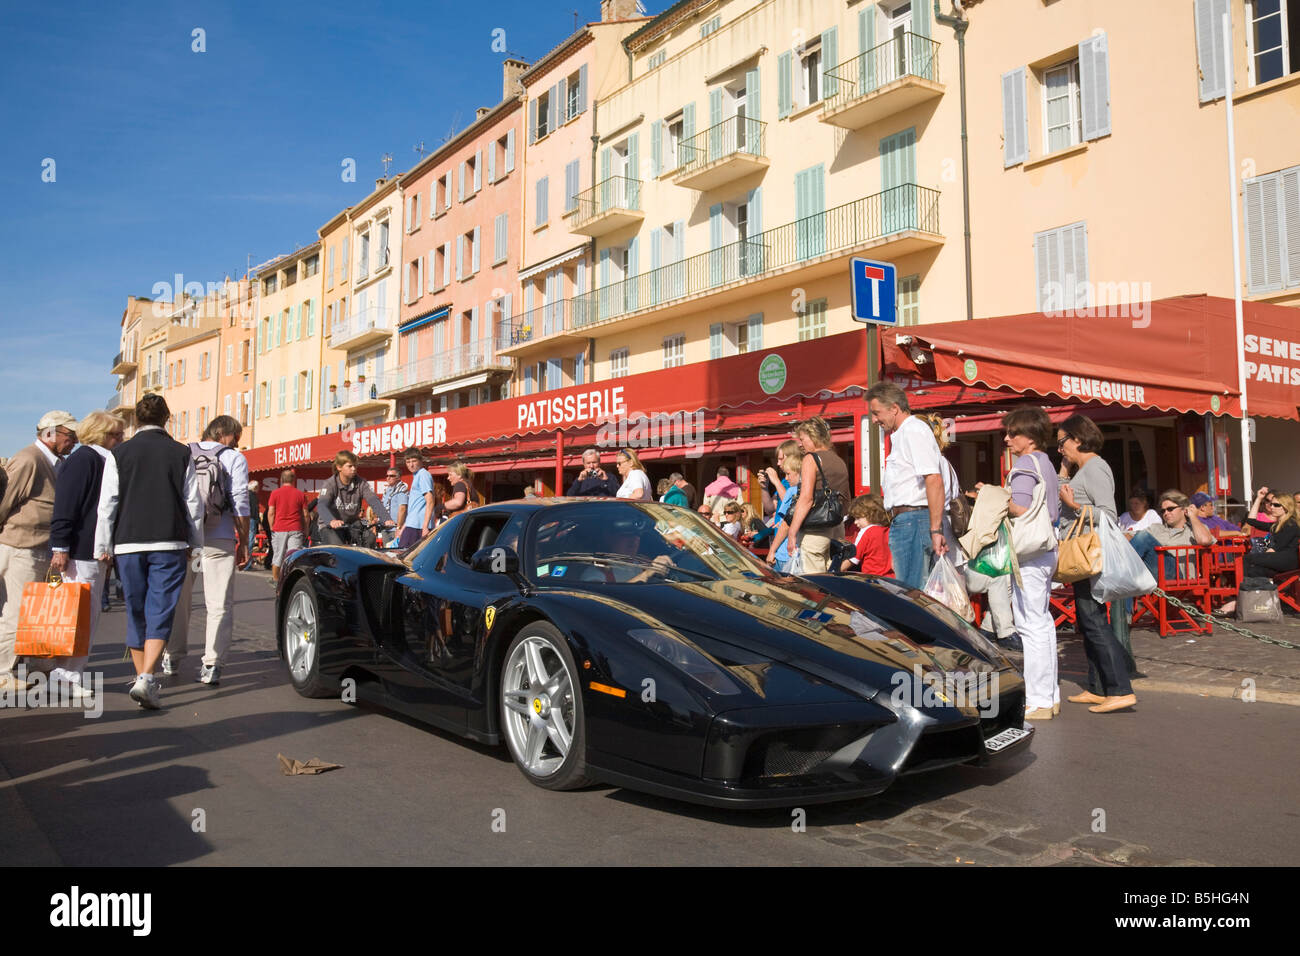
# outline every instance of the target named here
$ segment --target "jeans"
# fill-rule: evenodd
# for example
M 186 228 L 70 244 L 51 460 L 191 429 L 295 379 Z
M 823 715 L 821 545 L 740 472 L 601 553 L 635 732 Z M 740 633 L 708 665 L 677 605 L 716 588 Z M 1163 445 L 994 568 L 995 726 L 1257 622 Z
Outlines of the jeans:
M 1129 677 L 1129 664 L 1107 617 L 1106 606 L 1093 599 L 1090 579 L 1084 579 L 1073 584 L 1078 631 L 1083 636 L 1085 653 L 1089 664 L 1089 691 L 1102 696 L 1123 696 L 1132 693 Z
M 894 577 L 908 586 L 917 589 L 924 588 L 934 556 L 931 541 L 928 509 L 900 513 L 891 520 L 889 528 L 889 545 L 893 561 Z
M 1141 558 L 1153 577 L 1158 581 L 1156 548 L 1161 546 L 1157 540 L 1146 531 L 1139 531 L 1131 540 L 1131 545 Z M 1170 554 L 1163 555 L 1165 574 L 1167 578 L 1173 578 L 1176 574 L 1174 556 Z

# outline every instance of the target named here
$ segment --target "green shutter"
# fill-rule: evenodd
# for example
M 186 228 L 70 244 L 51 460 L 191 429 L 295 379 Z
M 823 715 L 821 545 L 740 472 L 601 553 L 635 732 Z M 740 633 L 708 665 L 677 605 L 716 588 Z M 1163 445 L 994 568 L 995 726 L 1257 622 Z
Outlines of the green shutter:
M 792 98 L 792 54 L 789 50 L 778 55 L 778 119 L 784 118 L 791 112 Z
M 828 72 L 838 67 L 837 27 L 832 27 L 822 33 L 822 95 L 824 99 L 834 95 L 838 92 L 838 82 L 836 77 Z M 919 0 L 917 6 L 924 6 L 924 0 Z

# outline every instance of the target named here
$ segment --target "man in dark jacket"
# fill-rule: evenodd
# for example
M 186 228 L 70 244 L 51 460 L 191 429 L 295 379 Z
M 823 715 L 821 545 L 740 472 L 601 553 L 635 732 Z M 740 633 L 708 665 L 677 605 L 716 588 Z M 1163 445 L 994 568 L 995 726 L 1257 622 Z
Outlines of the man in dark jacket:
M 583 470 L 568 488 L 566 495 L 572 497 L 607 496 L 616 496 L 622 480 L 616 475 L 607 474 L 600 466 L 600 452 L 594 448 L 588 448 L 582 453 Z
M 146 394 L 135 407 L 137 433 L 115 449 L 104 464 L 94 551 L 100 562 L 116 561 L 123 585 L 128 617 L 126 642 L 138 674 L 129 694 L 143 708 L 159 709 L 160 683 L 153 673 L 170 637 L 191 551 L 203 546 L 204 509 L 189 448 L 171 438 L 163 429 L 171 414 L 161 394 Z

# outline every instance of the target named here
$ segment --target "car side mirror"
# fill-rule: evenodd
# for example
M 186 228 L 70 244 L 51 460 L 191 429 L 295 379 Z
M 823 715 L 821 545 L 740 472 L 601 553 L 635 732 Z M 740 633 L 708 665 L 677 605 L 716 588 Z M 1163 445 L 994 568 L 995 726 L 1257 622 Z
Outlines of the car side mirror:
M 473 554 L 470 563 L 471 568 L 475 571 L 486 573 L 514 575 L 519 574 L 519 556 L 512 548 L 501 546 L 489 546 L 480 549 Z

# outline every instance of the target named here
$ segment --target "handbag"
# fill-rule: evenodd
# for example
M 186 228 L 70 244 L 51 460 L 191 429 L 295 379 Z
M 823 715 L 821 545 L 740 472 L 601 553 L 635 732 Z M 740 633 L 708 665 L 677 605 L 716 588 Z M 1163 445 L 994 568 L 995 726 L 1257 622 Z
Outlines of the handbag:
M 1077 518 L 1068 528 L 1058 545 L 1057 568 L 1053 580 L 1069 584 L 1101 574 L 1103 566 L 1103 554 L 1101 540 L 1096 528 L 1092 506 L 1081 507 Z
M 1037 482 L 1033 491 L 1030 505 L 1024 513 L 1010 519 L 1012 548 L 1018 559 L 1031 559 L 1054 550 L 1058 542 L 1045 500 L 1045 485 L 1037 459 L 1030 455 L 1029 459 L 1033 466 Z M 1015 469 L 1007 475 L 1007 487 L 1009 491 L 1011 477 L 1018 472 L 1031 473 L 1026 469 Z
M 68 582 L 52 571 L 45 582 L 37 581 L 26 584 L 23 589 L 15 642 L 15 655 L 40 658 L 85 656 L 89 653 L 92 585 L 88 582 Z
M 820 480 L 814 492 L 813 504 L 803 523 L 804 528 L 814 529 L 827 528 L 843 524 L 843 494 L 830 488 L 823 472 L 819 456 L 813 452 L 813 458 L 817 468 Z

